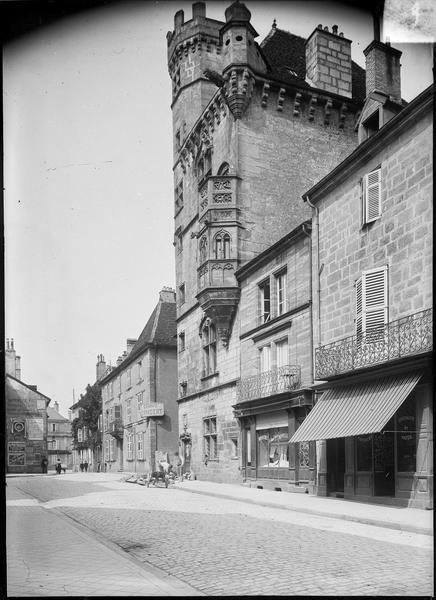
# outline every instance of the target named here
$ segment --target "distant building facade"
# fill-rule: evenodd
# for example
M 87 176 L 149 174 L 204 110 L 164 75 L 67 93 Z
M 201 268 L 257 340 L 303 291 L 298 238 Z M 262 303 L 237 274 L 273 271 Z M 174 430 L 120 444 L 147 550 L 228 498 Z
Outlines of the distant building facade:
M 47 430 L 48 470 L 55 468 L 58 458 L 67 469 L 73 468 L 72 443 L 73 439 L 71 429 L 71 421 L 60 414 L 58 402 L 54 402 L 53 407 L 47 407 L 47 421 L 48 425 Z
M 100 382 L 102 393 L 103 431 L 104 467 L 109 470 L 122 470 L 145 473 L 155 469 L 157 452 L 172 460 L 178 450 L 177 369 L 176 314 L 175 292 L 170 288 L 163 288 L 160 293 L 158 303 L 137 340 L 127 340 L 127 349 L 117 361 L 117 365 Z
M 47 410 L 51 399 L 37 390 L 37 386 L 24 383 L 21 379 L 20 357 L 16 355 L 13 339 L 7 339 L 5 358 L 6 374 L 5 389 L 6 469 L 7 473 L 42 473 L 42 460 L 47 458 Z
M 185 23 L 183 10 L 176 12 L 173 31 L 167 34 L 169 71 L 173 86 L 174 196 L 176 274 L 180 436 L 185 454 L 185 469 L 189 468 L 200 478 L 231 482 L 241 481 L 241 455 L 235 460 L 235 451 L 240 454 L 241 440 L 246 438 L 247 420 L 236 417 L 233 406 L 239 405 L 238 388 L 240 378 L 255 372 L 254 363 L 245 363 L 241 352 L 260 344 L 247 339 L 248 323 L 256 319 L 256 315 L 242 315 L 242 289 L 236 273 L 251 260 L 311 217 L 311 211 L 301 200 L 302 192 L 344 159 L 357 145 L 356 120 L 365 100 L 365 73 L 351 58 L 351 41 L 335 28 L 318 26 L 306 40 L 278 28 L 276 23 L 260 46 L 255 41 L 257 34 L 250 20 L 250 11 L 240 2 L 234 2 L 225 12 L 225 22 L 207 18 L 205 2 L 195 2 L 191 19 Z M 252 416 L 252 445 L 261 420 L 260 411 Z M 293 273 L 289 272 L 287 285 L 293 290 Z M 308 373 L 309 365 L 302 365 L 302 373 Z M 254 284 L 250 301 L 254 307 Z

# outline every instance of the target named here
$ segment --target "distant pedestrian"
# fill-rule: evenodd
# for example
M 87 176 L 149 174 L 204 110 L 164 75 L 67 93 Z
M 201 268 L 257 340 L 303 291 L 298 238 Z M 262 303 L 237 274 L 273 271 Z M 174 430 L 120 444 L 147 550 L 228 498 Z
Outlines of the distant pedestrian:
M 57 459 L 56 467 L 56 471 L 59 475 L 60 473 L 61 475 L 62 467 L 60 459 Z
M 79 466 L 80 466 L 80 471 L 83 472 L 84 470 L 84 464 L 82 461 Z
M 46 457 L 43 457 L 41 461 L 42 474 L 43 473 L 45 473 L 46 474 L 48 470 L 48 461 Z
M 107 472 L 107 462 L 105 462 L 104 465 L 104 472 Z
M 86 473 L 88 470 L 88 462 L 86 461 L 84 463 L 84 467 Z
M 100 461 L 98 461 L 97 466 L 97 472 L 101 472 L 101 465 Z

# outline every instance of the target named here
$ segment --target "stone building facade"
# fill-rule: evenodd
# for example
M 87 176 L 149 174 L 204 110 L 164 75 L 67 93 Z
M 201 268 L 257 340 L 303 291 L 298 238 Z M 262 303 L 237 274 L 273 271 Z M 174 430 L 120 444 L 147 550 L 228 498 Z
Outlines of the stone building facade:
M 356 119 L 365 98 L 364 71 L 351 60 L 350 41 L 340 32 L 317 26 L 307 41 L 275 26 L 259 46 L 248 8 L 236 1 L 225 12 L 225 23 L 207 18 L 203 1 L 193 4 L 192 20 L 185 22 L 183 10 L 175 14 L 174 31 L 167 33 L 169 73 L 173 83 L 174 185 L 177 308 L 179 408 L 180 432 L 185 458 L 185 469 L 191 469 L 199 477 L 222 481 L 241 481 L 241 461 L 234 458 L 240 447 L 241 428 L 232 408 L 237 403 L 237 384 L 241 375 L 241 289 L 236 274 L 238 270 L 311 216 L 311 211 L 301 200 L 302 192 L 344 159 L 357 145 Z
M 163 288 L 160 293 L 158 303 L 138 339 L 127 339 L 127 349 L 117 362 L 116 366 L 100 380 L 102 400 L 103 450 L 106 470 L 121 470 L 140 473 L 147 473 L 155 469 L 157 460 L 161 457 L 173 460 L 179 445 L 177 399 L 177 356 L 175 291 L 170 288 Z
M 48 470 L 54 470 L 58 459 L 60 459 L 61 463 L 68 469 L 72 469 L 73 463 L 72 445 L 73 441 L 71 427 L 71 421 L 67 418 L 63 417 L 59 412 L 59 406 L 57 402 L 54 402 L 53 407 L 47 407 L 47 438 L 48 460 Z
M 241 466 L 243 479 L 248 485 L 290 491 L 313 492 L 316 483 L 315 443 L 305 441 L 299 444 L 289 444 L 289 440 L 312 407 L 312 387 L 311 274 L 311 222 L 306 221 L 266 250 L 240 268 L 236 274 L 241 288 L 240 309 L 241 313 L 240 340 L 240 380 L 237 386 L 237 400 L 234 409 L 241 426 Z
M 432 207 L 433 86 L 426 90 L 405 107 L 399 92 L 399 51 L 377 41 L 367 48 L 367 100 L 358 124 L 361 143 L 341 164 L 308 191 L 304 197 L 313 209 L 313 302 L 316 394 L 319 399 L 301 427 L 292 438 L 293 442 L 318 440 L 318 493 L 357 499 L 426 508 L 433 507 L 432 302 L 432 256 L 433 252 Z M 379 73 L 378 77 L 373 76 L 372 60 Z
M 5 383 L 5 419 L 6 469 L 7 473 L 42 473 L 42 460 L 47 458 L 47 409 L 51 399 L 37 390 L 37 386 L 24 383 L 21 379 L 20 357 L 17 356 L 13 339 L 8 339 L 5 355 L 6 378 Z

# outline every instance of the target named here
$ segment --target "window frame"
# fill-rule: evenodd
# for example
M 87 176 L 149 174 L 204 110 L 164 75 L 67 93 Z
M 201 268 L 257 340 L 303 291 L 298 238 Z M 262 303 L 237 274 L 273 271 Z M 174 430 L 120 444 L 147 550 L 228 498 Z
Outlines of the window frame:
M 260 318 L 261 324 L 264 324 L 270 322 L 272 318 L 271 305 L 271 287 L 270 276 L 258 284 L 259 291 L 260 295 L 259 297 L 260 301 Z M 268 289 L 268 298 L 265 298 L 265 290 Z M 268 310 L 265 308 L 268 303 Z
M 216 326 L 209 318 L 204 324 L 201 331 L 203 361 L 203 378 L 214 374 L 217 372 L 217 337 Z
M 216 415 L 210 415 L 212 416 L 203 417 L 203 440 L 204 456 L 209 460 L 218 460 L 218 451 L 217 442 L 218 438 L 217 431 L 217 419 Z
M 381 164 L 374 169 L 363 176 L 361 185 L 362 187 L 362 216 L 362 226 L 365 226 L 377 220 L 382 216 L 381 197 Z M 376 190 L 376 195 L 374 198 L 374 190 Z
M 355 281 L 355 334 L 359 337 L 363 336 L 369 331 L 376 331 L 385 327 L 389 321 L 389 290 L 388 265 L 383 266 L 362 271 L 361 276 Z M 372 300 L 368 303 L 368 281 L 372 276 L 380 274 L 383 282 L 382 287 L 382 293 L 383 297 L 381 301 L 377 303 Z M 372 321 L 368 322 L 368 315 L 376 315 L 377 312 L 383 311 L 383 324 L 378 324 L 368 327 Z M 369 294 L 376 295 L 371 288 Z
M 287 281 L 287 268 L 284 268 L 274 274 L 275 287 L 276 299 L 275 305 L 276 311 L 276 316 L 281 316 L 286 313 L 288 308 Z M 280 301 L 280 293 L 282 293 L 283 298 Z M 280 287 L 280 282 L 284 283 L 282 287 Z

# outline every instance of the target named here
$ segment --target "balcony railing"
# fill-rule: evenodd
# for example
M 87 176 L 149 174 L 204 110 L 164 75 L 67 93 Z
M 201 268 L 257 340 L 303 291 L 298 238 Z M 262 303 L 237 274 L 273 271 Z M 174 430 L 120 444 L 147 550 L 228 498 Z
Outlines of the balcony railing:
M 116 438 L 121 439 L 123 438 L 124 432 L 123 423 L 121 419 L 117 418 L 115 420 L 109 423 L 109 432 L 112 436 Z
M 315 365 L 316 379 L 323 379 L 347 372 L 413 355 L 431 351 L 433 347 L 432 334 L 432 308 L 386 324 L 383 328 L 364 333 L 359 336 L 351 336 L 316 349 L 315 354 Z
M 299 366 L 293 365 L 286 365 L 246 378 L 240 380 L 237 387 L 238 401 L 240 402 L 270 396 L 279 393 L 299 389 L 301 377 L 301 370 Z

